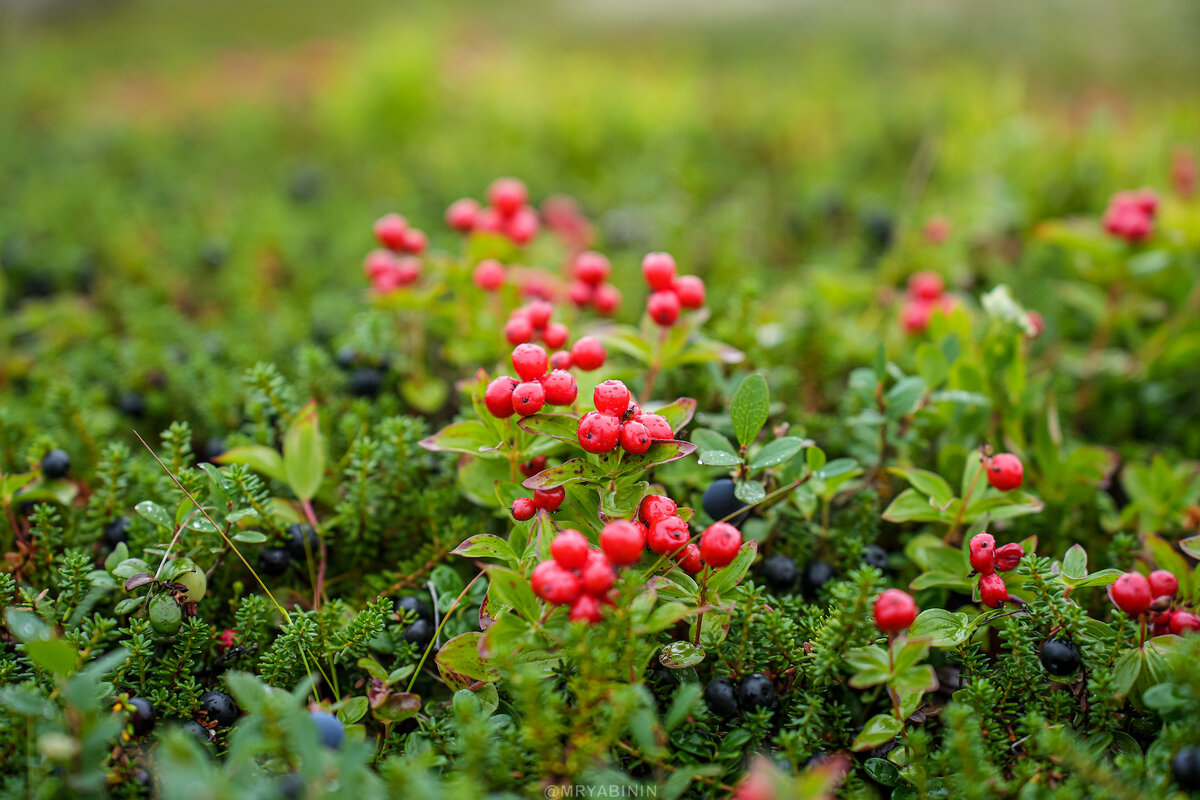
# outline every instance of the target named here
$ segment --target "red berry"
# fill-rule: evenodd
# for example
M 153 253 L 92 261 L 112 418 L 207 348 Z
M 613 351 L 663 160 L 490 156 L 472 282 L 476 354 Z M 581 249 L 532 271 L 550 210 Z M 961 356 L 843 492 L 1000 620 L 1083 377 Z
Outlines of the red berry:
M 532 589 L 537 596 L 555 605 L 571 604 L 581 595 L 582 584 L 578 576 L 554 560 L 548 560 L 538 564 L 532 572 L 530 580 Z
M 514 500 L 511 509 L 512 516 L 518 521 L 526 521 L 532 518 L 537 512 L 537 506 L 532 498 L 522 497 Z
M 897 633 L 911 626 L 917 615 L 917 609 L 914 599 L 901 589 L 886 589 L 877 599 L 874 605 L 874 615 L 876 627 L 888 633 Z
M 535 329 L 540 330 L 546 327 L 553 313 L 553 307 L 550 303 L 540 300 L 529 304 L 527 308 L 527 314 L 528 318 L 533 325 Z
M 905 302 L 902 312 L 901 319 L 902 326 L 908 334 L 918 334 L 924 332 L 928 325 L 933 312 L 933 306 L 927 302 Z
M 648 525 L 662 518 L 676 515 L 677 507 L 675 501 L 662 495 L 650 494 L 644 497 L 639 507 L 639 518 Z
M 603 551 L 611 563 L 619 566 L 633 564 L 641 558 L 646 542 L 646 535 L 640 527 L 631 522 L 621 520 L 610 523 L 603 528 L 600 535 L 600 544 Z
M 606 380 L 595 387 L 593 397 L 595 407 L 600 413 L 618 417 L 622 416 L 628 408 L 631 399 L 629 390 L 622 382 L 615 380 Z
M 519 469 L 525 477 L 531 477 L 539 473 L 545 469 L 547 465 L 547 457 L 543 455 L 533 458 L 519 465 Z
M 475 230 L 491 233 L 501 233 L 504 229 L 504 218 L 493 208 L 482 208 L 477 213 L 475 219 Z
M 611 266 L 608 258 L 601 254 L 593 251 L 585 251 L 576 256 L 574 269 L 576 278 L 583 283 L 593 286 L 598 286 L 606 281 L 611 271 Z
M 565 406 L 573 404 L 577 398 L 578 388 L 575 378 L 567 371 L 560 369 L 556 369 L 541 380 L 545 395 L 546 402 L 552 405 Z
M 925 225 L 923 233 L 927 241 L 933 244 L 941 244 L 950 236 L 952 226 L 950 222 L 946 217 L 938 215 L 930 218 Z
M 1169 623 L 1170 632 L 1179 636 L 1188 631 L 1200 631 L 1200 617 L 1192 613 L 1182 610 L 1172 611 Z
M 476 266 L 473 273 L 473 281 L 477 287 L 486 291 L 495 291 L 503 284 L 505 273 L 503 266 L 496 259 L 485 259 Z
M 992 457 L 987 465 L 987 477 L 990 485 L 1000 491 L 1009 491 L 1021 487 L 1023 479 L 1023 465 L 1017 456 L 1005 452 Z
M 524 183 L 517 178 L 503 177 L 496 180 L 488 187 L 487 196 L 489 204 L 502 215 L 508 216 L 513 214 L 523 207 L 528 201 L 528 192 Z
M 608 557 L 601 551 L 591 550 L 588 554 L 586 562 L 581 571 L 581 575 L 584 591 L 591 595 L 601 595 L 609 591 L 615 583 L 616 576 Z
M 468 233 L 474 228 L 480 208 L 478 202 L 471 198 L 463 198 L 453 202 L 446 210 L 445 220 L 449 227 L 461 233 Z
M 535 238 L 540 227 L 537 215 L 532 209 L 522 208 L 517 211 L 507 223 L 507 233 L 510 239 L 517 245 L 526 245 Z
M 655 291 L 648 299 L 646 308 L 649 315 L 658 325 L 665 327 L 672 325 L 678 318 L 681 308 L 680 299 L 671 291 Z
M 971 538 L 969 545 L 971 566 L 974 570 L 982 575 L 992 574 L 995 570 L 995 541 L 993 535 L 982 532 Z
M 487 409 L 494 416 L 500 418 L 510 417 L 514 413 L 513 402 L 513 392 L 519 383 L 513 378 L 508 376 L 501 376 L 490 382 L 486 388 L 484 398 Z
M 421 269 L 421 263 L 420 259 L 412 256 L 405 256 L 397 259 L 396 273 L 398 282 L 402 286 L 408 286 L 415 282 L 419 277 Z
M 618 418 L 596 412 L 588 412 L 581 419 L 577 429 L 577 437 L 582 448 L 586 451 L 592 453 L 605 453 L 614 449 L 619 442 L 620 430 L 620 423 Z
M 565 499 L 565 488 L 561 486 L 549 489 L 535 489 L 533 499 L 536 506 L 549 512 L 554 512 L 561 506 Z
M 1119 577 L 1111 587 L 1111 596 L 1116 605 L 1123 611 L 1131 616 L 1135 616 L 1145 613 L 1149 608 L 1153 598 L 1149 581 L 1144 575 L 1134 572 L 1130 572 Z
M 665 418 L 660 415 L 649 413 L 643 413 L 636 416 L 635 421 L 639 422 L 646 427 L 651 437 L 657 441 L 673 440 L 674 434 L 669 422 Z
M 606 352 L 604 347 L 596 338 L 585 336 L 576 341 L 571 350 L 571 357 L 574 366 L 584 371 L 593 371 L 604 365 L 606 358 Z
M 582 594 L 572 604 L 569 616 L 570 621 L 575 622 L 579 621 L 591 624 L 599 623 L 602 618 L 600 605 L 596 598 L 587 594 Z
M 1019 543 L 1011 543 L 998 548 L 995 552 L 995 566 L 997 571 L 1005 572 L 1010 571 L 1016 568 L 1025 554 L 1024 548 Z
M 587 562 L 590 550 L 588 540 L 580 531 L 573 529 L 566 529 L 553 538 L 551 545 L 551 553 L 554 560 L 564 567 L 571 569 L 582 569 Z
M 643 259 L 642 264 L 643 277 L 650 288 L 657 292 L 670 290 L 676 275 L 676 264 L 674 258 L 669 254 L 661 252 L 648 253 Z
M 942 277 L 934 272 L 927 271 L 914 274 L 908 281 L 908 296 L 915 300 L 930 303 L 940 298 L 944 291 L 944 283 Z
M 677 553 L 674 557 L 684 571 L 690 574 L 698 574 L 703 568 L 703 562 L 700 549 L 695 543 L 689 543 L 681 552 Z
M 517 316 L 508 320 L 505 326 L 505 338 L 509 343 L 514 345 L 528 342 L 532 339 L 534 332 L 534 328 L 527 316 Z
M 424 232 L 415 228 L 409 228 L 404 231 L 402 239 L 402 249 L 410 253 L 419 255 L 425 251 L 428 245 L 428 238 Z
M 545 403 L 545 392 L 541 384 L 536 381 L 528 381 L 518 385 L 513 392 L 513 409 L 522 416 L 527 416 L 535 414 L 541 410 Z
M 1155 570 L 1150 573 L 1148 577 L 1148 581 L 1151 592 L 1153 598 L 1166 597 L 1173 597 L 1178 593 L 1179 587 L 1179 582 L 1175 575 L 1168 571 L 1164 570 Z
M 539 345 L 530 343 L 522 343 L 514 348 L 511 355 L 512 364 L 519 377 L 524 381 L 533 381 L 545 375 L 548 369 L 549 363 L 548 355 L 545 349 Z
M 390 213 L 378 219 L 374 225 L 374 236 L 380 244 L 392 250 L 399 250 L 403 249 L 405 231 L 407 227 L 407 222 L 404 217 L 394 213 Z
M 568 296 L 572 303 L 578 307 L 584 307 L 591 303 L 594 295 L 594 288 L 590 285 L 581 281 L 576 281 L 571 283 L 568 290 Z
M 224 652 L 233 646 L 236 633 L 233 629 L 224 629 L 221 634 L 217 637 L 217 648 L 218 652 Z
M 569 336 L 569 330 L 565 324 L 558 322 L 553 322 L 546 325 L 542 333 L 542 340 L 548 348 L 555 349 L 562 347 L 566 342 Z
M 1004 580 L 998 575 L 993 573 L 981 576 L 980 583 L 980 593 L 983 604 L 991 608 L 996 608 L 1006 601 L 1008 596 L 1007 589 Z
M 630 419 L 621 425 L 620 442 L 623 448 L 628 452 L 634 454 L 641 454 L 646 452 L 654 442 L 644 424 Z
M 614 285 L 606 283 L 596 287 L 593 298 L 593 302 L 598 313 L 607 316 L 612 315 L 619 307 L 621 303 L 622 297 L 621 293 Z
M 552 354 L 550 358 L 550 364 L 553 370 L 569 370 L 573 364 L 570 351 L 561 350 Z
M 729 523 L 723 522 L 716 522 L 709 526 L 700 537 L 699 545 L 703 561 L 715 568 L 724 567 L 734 559 L 742 543 L 742 536 L 739 530 Z
M 1145 188 L 1131 193 L 1130 198 L 1130 202 L 1146 214 L 1152 217 L 1156 214 L 1158 206 L 1158 195 L 1151 189 Z
M 677 516 L 669 516 L 660 518 L 649 525 L 647 543 L 651 551 L 661 555 L 676 552 L 685 546 L 690 538 L 690 533 L 687 523 Z
M 364 274 L 373 281 L 380 276 L 395 269 L 396 259 L 391 251 L 384 249 L 374 249 L 368 253 L 364 260 Z
M 697 309 L 703 306 L 706 298 L 706 288 L 703 280 L 696 276 L 686 275 L 677 278 L 674 282 L 672 287 L 683 309 Z

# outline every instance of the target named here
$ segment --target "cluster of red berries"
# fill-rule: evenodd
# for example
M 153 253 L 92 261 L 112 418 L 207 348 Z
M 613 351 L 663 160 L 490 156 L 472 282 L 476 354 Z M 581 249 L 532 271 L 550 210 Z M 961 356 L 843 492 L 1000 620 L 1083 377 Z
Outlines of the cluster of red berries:
M 592 548 L 586 536 L 577 530 L 565 529 L 551 541 L 551 559 L 537 564 L 530 577 L 531 588 L 537 596 L 554 605 L 570 605 L 569 619 L 573 621 L 583 621 L 593 625 L 601 620 L 601 603 L 612 604 L 609 594 L 616 580 L 614 568 L 606 551 Z
M 910 627 L 916 619 L 917 613 L 917 607 L 914 599 L 907 593 L 899 589 L 891 588 L 881 593 L 874 605 L 874 618 L 876 626 L 884 632 L 893 634 L 898 633 Z
M 739 530 L 729 523 L 717 522 L 711 525 L 702 533 L 698 544 L 690 542 L 690 531 L 688 525 L 677 512 L 676 503 L 668 497 L 652 494 L 645 497 L 639 507 L 637 525 L 643 529 L 646 543 L 651 551 L 659 555 L 670 555 L 686 573 L 695 574 L 700 572 L 706 564 L 714 568 L 726 566 L 735 558 L 742 544 L 742 536 Z
M 1007 453 L 1001 453 L 992 456 L 986 460 L 985 466 L 988 482 L 994 488 L 1000 491 L 1009 491 L 1019 488 L 1023 481 L 1023 464 L 1017 456 Z
M 544 510 L 548 513 L 553 513 L 561 506 L 565 499 L 565 488 L 561 486 L 549 489 L 536 489 L 532 497 L 516 498 L 511 507 L 511 515 L 518 521 L 526 521 L 530 519 L 540 510 Z
M 620 445 L 629 453 L 638 454 L 645 453 L 656 440 L 673 440 L 674 433 L 668 421 L 660 415 L 642 412 L 640 406 L 634 402 L 627 387 L 621 381 L 609 380 L 597 385 L 593 393 L 593 399 L 596 411 L 586 413 L 580 420 L 577 429 L 577 436 L 580 446 L 589 453 L 607 453 Z
M 610 316 L 619 308 L 621 301 L 621 292 L 607 280 L 612 270 L 608 257 L 594 251 L 583 251 L 575 257 L 572 270 L 574 279 L 568 290 L 571 302 L 581 309 L 591 306 L 601 315 Z
M 1007 572 L 1016 568 L 1026 553 L 1020 544 L 1012 543 L 996 548 L 994 536 L 982 531 L 969 541 L 970 562 L 972 569 L 980 575 L 980 589 L 981 601 L 990 608 L 997 608 L 1008 599 L 1007 588 L 1003 579 L 996 572 Z
M 1111 598 L 1120 610 L 1131 616 L 1139 616 L 1150 611 L 1154 635 L 1174 634 L 1179 635 L 1189 631 L 1200 631 L 1200 616 L 1178 607 L 1172 607 L 1179 591 L 1179 582 L 1175 575 L 1165 570 L 1156 570 L 1146 576 L 1136 572 L 1129 572 L 1118 578 L 1110 588 Z
M 374 223 L 374 236 L 383 249 L 371 250 L 364 262 L 364 272 L 375 290 L 381 293 L 388 293 L 411 285 L 419 278 L 422 265 L 421 256 L 427 248 L 428 239 L 421 230 L 409 226 L 406 219 L 399 214 L 389 213 Z
M 659 326 L 668 327 L 675 323 L 683 309 L 698 309 L 704 305 L 706 294 L 705 284 L 699 277 L 690 275 L 677 276 L 676 261 L 669 253 L 655 252 L 646 255 L 641 264 L 643 276 L 651 291 L 647 301 L 646 312 Z
M 481 206 L 479 202 L 471 198 L 463 198 L 455 201 L 447 209 L 445 216 L 447 224 L 459 233 L 486 232 L 501 234 L 518 246 L 528 244 L 538 233 L 540 226 L 538 214 L 528 202 L 528 190 L 523 182 L 514 178 L 498 178 L 487 189 L 487 206 Z
M 918 334 L 925 331 L 935 310 L 941 309 L 946 314 L 952 310 L 954 303 L 952 296 L 945 294 L 944 281 L 939 274 L 929 271 L 923 271 L 910 276 L 901 315 L 901 322 L 905 331 L 910 334 Z
M 515 413 L 525 417 L 537 413 L 547 404 L 569 406 L 575 402 L 578 392 L 578 387 L 574 377 L 567 369 L 557 368 L 551 369 L 551 361 L 545 349 L 539 345 L 526 343 L 517 346 L 512 352 L 512 364 L 520 380 L 507 376 L 501 376 L 490 382 L 485 391 L 484 400 L 489 413 L 499 418 L 509 418 Z
M 1158 198 L 1156 193 L 1148 188 L 1143 190 L 1119 192 L 1112 197 L 1103 217 L 1103 223 L 1106 230 L 1111 234 L 1131 242 L 1138 242 L 1148 237 L 1153 229 L 1153 223 L 1158 207 Z
M 511 312 L 504 330 L 505 337 L 510 344 L 517 345 L 533 341 L 539 337 L 547 347 L 556 350 L 564 345 L 569 337 L 569 329 L 564 323 L 551 321 L 553 314 L 553 305 L 545 300 L 536 300 L 515 309 Z

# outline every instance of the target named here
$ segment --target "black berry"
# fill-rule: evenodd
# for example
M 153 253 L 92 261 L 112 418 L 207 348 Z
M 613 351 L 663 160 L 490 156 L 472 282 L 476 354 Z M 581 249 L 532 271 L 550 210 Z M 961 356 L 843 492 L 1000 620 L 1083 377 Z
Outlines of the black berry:
M 46 453 L 42 460 L 41 465 L 43 476 L 49 480 L 58 480 L 66 477 L 70 471 L 71 463 L 69 455 L 62 449 L 53 449 Z
M 423 599 L 414 595 L 398 598 L 396 605 L 396 609 L 397 613 L 413 612 L 417 614 L 418 618 L 428 621 L 432 621 L 433 617 L 432 611 L 430 605 Z
M 128 541 L 128 532 L 130 521 L 128 517 L 122 516 L 111 521 L 106 527 L 103 536 L 104 542 L 109 549 L 113 549 L 119 544 Z
M 358 360 L 358 353 L 356 349 L 350 346 L 346 346 L 339 349 L 335 355 L 335 363 L 343 370 L 348 371 L 354 367 Z
M 710 485 L 703 497 L 702 506 L 706 514 L 714 520 L 724 520 L 731 515 L 738 514 L 727 521 L 735 525 L 740 524 L 749 513 L 737 513 L 747 506 L 735 497 L 735 484 L 731 478 L 719 478 Z
M 352 373 L 349 382 L 349 391 L 353 396 L 360 397 L 372 398 L 378 395 L 383 385 L 384 375 L 382 371 L 374 367 L 360 367 Z
M 153 728 L 156 716 L 152 705 L 149 700 L 143 697 L 134 697 L 129 700 L 129 704 L 132 708 L 130 715 L 130 721 L 136 736 L 143 736 Z
M 303 523 L 295 523 L 288 527 L 287 532 L 290 538 L 287 548 L 293 559 L 300 561 L 306 561 L 309 553 L 314 557 L 318 554 L 319 541 L 316 532 L 310 525 Z
M 1172 759 L 1172 768 L 1176 782 L 1185 789 L 1193 790 L 1200 789 L 1200 748 L 1192 747 L 1184 747 L 1179 750 Z
M 1042 646 L 1040 657 L 1041 662 L 1046 671 L 1053 675 L 1060 676 L 1072 675 L 1078 671 L 1082 662 L 1081 650 L 1074 642 L 1064 639 L 1048 639 Z
M 423 648 L 428 645 L 433 638 L 434 632 L 434 627 L 429 621 L 419 618 L 407 627 L 404 632 L 403 637 L 406 641 Z
M 810 599 L 815 597 L 819 589 L 832 579 L 834 575 L 832 566 L 822 561 L 811 561 L 805 566 L 801 578 L 801 584 L 804 595 Z
M 292 557 L 287 548 L 265 547 L 259 552 L 259 567 L 261 572 L 272 577 L 277 577 L 286 573 L 292 562 Z
M 223 439 L 218 436 L 214 436 L 205 440 L 202 447 L 202 452 L 203 460 L 211 463 L 219 456 L 225 452 L 225 444 Z
M 870 210 L 863 215 L 862 222 L 865 236 L 872 249 L 880 251 L 886 250 L 892 243 L 894 236 L 894 226 L 892 218 L 886 211 L 878 210 Z
M 730 717 L 738 714 L 738 701 L 736 688 L 732 681 L 723 677 L 718 677 L 711 680 L 705 687 L 704 698 L 708 709 L 714 714 L 720 717 Z
M 765 708 L 773 708 L 776 703 L 776 696 L 774 687 L 770 679 L 761 673 L 754 673 L 745 677 L 737 690 L 737 701 L 743 711 L 749 712 Z
M 875 567 L 881 571 L 886 573 L 888 569 L 888 554 L 881 546 L 872 544 L 866 547 L 862 556 L 863 563 Z
M 324 745 L 331 749 L 339 749 L 344 739 L 345 733 L 343 725 L 334 715 L 324 712 L 311 712 L 310 717 L 316 725 Z
M 773 592 L 782 593 L 791 591 L 794 587 L 799 576 L 798 568 L 794 560 L 784 554 L 776 554 L 765 560 L 762 567 L 762 575 L 767 585 Z
M 118 409 L 127 416 L 133 418 L 140 418 L 144 416 L 147 410 L 147 405 L 145 397 L 140 392 L 132 391 L 128 391 L 119 396 L 116 404 Z
M 305 796 L 305 784 L 302 777 L 299 773 L 293 772 L 284 776 L 277 781 L 276 785 L 280 795 L 287 800 L 297 800 Z
M 199 700 L 201 710 L 209 721 L 215 721 L 220 727 L 227 727 L 235 721 L 239 714 L 239 709 L 230 695 L 220 691 L 210 691 L 202 695 Z
M 211 743 L 211 734 L 209 729 L 200 723 L 194 720 L 188 720 L 181 727 L 182 731 L 192 736 L 203 744 Z

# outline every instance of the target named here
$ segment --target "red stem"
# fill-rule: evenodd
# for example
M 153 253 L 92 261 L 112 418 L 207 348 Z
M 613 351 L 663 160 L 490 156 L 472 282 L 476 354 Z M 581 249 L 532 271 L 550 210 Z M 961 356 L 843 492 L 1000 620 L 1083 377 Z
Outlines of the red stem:
M 313 606 L 315 610 L 320 608 L 320 603 L 322 595 L 327 562 L 327 549 L 323 537 L 319 533 L 319 524 L 310 500 L 301 497 L 301 507 L 309 524 L 318 535 L 318 548 L 319 558 L 317 574 L 314 586 Z

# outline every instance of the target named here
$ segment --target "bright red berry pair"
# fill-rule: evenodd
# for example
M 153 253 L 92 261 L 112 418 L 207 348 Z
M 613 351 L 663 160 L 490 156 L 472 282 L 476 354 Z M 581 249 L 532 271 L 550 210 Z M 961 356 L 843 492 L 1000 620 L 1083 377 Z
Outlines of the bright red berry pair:
M 459 233 L 485 232 L 503 235 L 521 247 L 533 240 L 539 232 L 540 222 L 537 212 L 528 204 L 528 191 L 524 183 L 514 178 L 499 178 L 490 185 L 487 193 L 488 207 L 481 207 L 478 202 L 470 198 L 458 199 L 447 208 L 445 218 L 448 225 Z
M 898 633 L 910 627 L 916 618 L 917 614 L 917 607 L 913 598 L 902 590 L 893 588 L 883 591 L 874 603 L 874 618 L 876 626 L 881 630 L 888 633 Z
M 705 287 L 703 281 L 695 276 L 676 276 L 676 261 L 670 254 L 661 252 L 648 253 L 642 260 L 642 271 L 644 279 L 652 291 L 647 301 L 646 312 L 659 326 L 668 327 L 676 322 L 682 310 L 700 308 L 705 300 Z
M 387 294 L 414 284 L 421 274 L 421 260 L 414 256 L 399 256 L 387 250 L 373 250 L 364 260 L 364 269 L 373 289 L 381 294 Z
M 901 324 L 906 333 L 912 335 L 924 333 L 934 313 L 939 310 L 948 315 L 953 310 L 954 300 L 952 296 L 945 294 L 944 282 L 940 274 L 928 271 L 916 273 L 910 277 L 904 303 L 901 312 Z
M 1010 491 L 1020 487 L 1023 481 L 1023 464 L 1017 456 L 1007 453 L 1000 453 L 989 458 L 985 463 L 985 467 L 989 484 L 994 488 L 1000 491 Z
M 993 535 L 982 532 L 971 538 L 969 543 L 970 561 L 972 568 L 981 575 L 989 575 L 997 571 L 1006 572 L 1016 568 L 1025 554 L 1023 547 L 1016 543 L 1007 544 L 997 549 Z
M 548 348 L 555 349 L 564 346 L 569 337 L 569 330 L 565 324 L 550 321 L 554 310 L 552 304 L 544 300 L 535 300 L 530 303 L 513 310 L 504 328 L 505 337 L 510 343 L 516 345 L 531 342 L 539 336 Z
M 383 216 L 374 223 L 374 234 L 377 241 L 383 246 L 394 252 L 418 255 L 424 252 L 427 247 L 428 241 L 427 236 L 420 230 L 409 226 L 406 219 L 398 214 L 393 213 Z
M 516 498 L 511 507 L 511 514 L 517 521 L 526 521 L 532 518 L 539 509 L 552 513 L 558 510 L 565 499 L 565 488 L 560 486 L 548 489 L 536 489 L 532 498 Z
M 1119 192 L 1113 196 L 1104 214 L 1103 223 L 1106 231 L 1113 235 L 1131 242 L 1139 242 L 1149 237 L 1153 230 L 1153 224 L 1158 206 L 1158 198 L 1156 193 L 1148 188 L 1136 191 Z
M 577 255 L 574 262 L 573 269 L 575 279 L 568 290 L 569 299 L 580 309 L 591 305 L 599 313 L 607 316 L 613 314 L 620 305 L 621 297 L 619 290 L 607 281 L 611 271 L 611 265 L 606 256 L 593 251 L 584 251 Z

